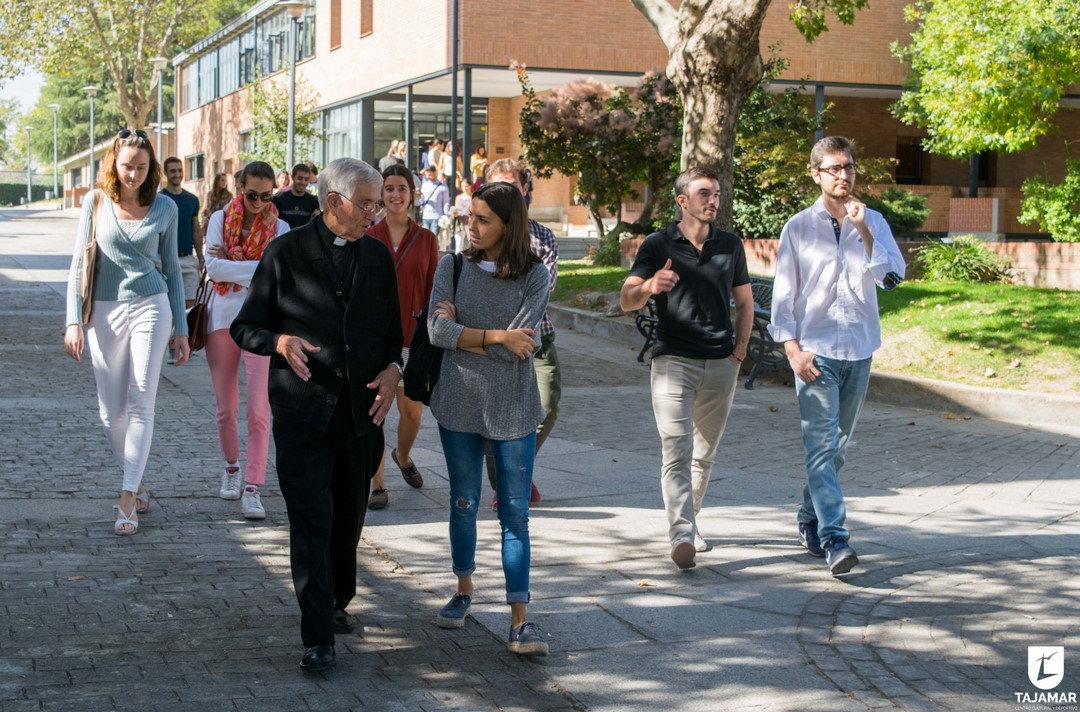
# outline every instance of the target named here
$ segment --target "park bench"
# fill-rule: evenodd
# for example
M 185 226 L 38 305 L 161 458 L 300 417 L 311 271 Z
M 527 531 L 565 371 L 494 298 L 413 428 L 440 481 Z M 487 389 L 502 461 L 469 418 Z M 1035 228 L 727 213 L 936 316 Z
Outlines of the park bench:
M 788 367 L 787 357 L 782 346 L 773 340 L 768 330 L 771 318 L 771 307 L 773 283 L 772 278 L 751 277 L 751 286 L 754 303 L 754 320 L 747 352 L 753 364 L 744 385 L 748 389 L 752 389 L 755 380 L 759 374 L 765 370 L 780 370 Z M 657 325 L 656 306 L 654 299 L 650 298 L 646 304 L 635 317 L 635 325 L 645 340 L 637 357 L 638 362 L 645 363 L 645 353 L 654 345 Z

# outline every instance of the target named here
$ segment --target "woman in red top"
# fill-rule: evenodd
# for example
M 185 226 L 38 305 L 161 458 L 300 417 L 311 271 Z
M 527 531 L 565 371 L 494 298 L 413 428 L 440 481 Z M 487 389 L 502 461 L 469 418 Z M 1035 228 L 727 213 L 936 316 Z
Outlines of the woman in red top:
M 416 318 L 428 304 L 439 256 L 436 235 L 413 221 L 414 180 L 411 172 L 404 165 L 390 165 L 383 173 L 382 200 L 386 207 L 385 218 L 370 228 L 368 234 L 386 245 L 393 255 L 396 268 L 402 327 L 406 347 L 403 351 L 404 361 L 408 361 L 408 350 L 416 325 Z M 411 459 L 410 452 L 418 434 L 421 422 L 422 404 L 405 397 L 403 387 L 399 386 L 396 400 L 400 416 L 397 435 L 397 447 L 392 450 L 391 457 L 410 486 L 418 488 L 423 485 L 422 476 Z M 372 490 L 368 505 L 368 509 L 382 509 L 389 503 L 384 476 L 384 467 L 382 462 L 372 480 Z

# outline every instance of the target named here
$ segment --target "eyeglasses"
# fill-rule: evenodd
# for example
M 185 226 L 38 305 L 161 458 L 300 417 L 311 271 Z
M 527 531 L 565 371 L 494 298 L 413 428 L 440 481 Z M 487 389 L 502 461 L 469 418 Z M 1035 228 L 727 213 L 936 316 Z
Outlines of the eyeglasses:
M 132 130 L 127 128 L 123 128 L 117 134 L 117 138 L 122 139 L 128 139 L 134 135 L 136 137 L 140 139 L 147 140 L 148 136 L 143 130 Z
M 258 201 L 265 203 L 270 202 L 273 197 L 273 193 L 271 192 L 258 193 L 253 191 L 244 193 L 244 197 L 250 202 L 254 203 Z
M 370 216 L 377 217 L 383 213 L 385 209 L 385 204 L 381 201 L 366 201 L 362 203 L 358 203 L 343 194 L 331 190 L 330 192 L 338 195 L 358 208 Z
M 838 179 L 842 174 L 855 175 L 857 171 L 856 163 L 848 163 L 843 165 L 837 164 L 829 166 L 822 166 L 818 168 L 819 171 L 827 173 Z

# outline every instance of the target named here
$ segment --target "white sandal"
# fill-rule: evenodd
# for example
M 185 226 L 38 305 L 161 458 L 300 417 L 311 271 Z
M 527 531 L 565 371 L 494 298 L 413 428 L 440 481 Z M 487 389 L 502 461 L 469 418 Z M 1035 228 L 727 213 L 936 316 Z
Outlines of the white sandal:
M 114 524 L 114 533 L 120 536 L 129 536 L 135 534 L 138 530 L 139 523 L 136 517 L 137 513 L 134 505 L 130 513 L 125 514 L 118 504 L 113 507 L 118 511 L 118 516 Z M 128 525 L 132 526 L 131 530 L 121 529 Z
M 140 489 L 135 495 L 137 501 L 136 508 L 136 514 L 144 514 L 150 509 L 150 500 L 148 490 L 146 490 L 144 486 L 140 485 Z

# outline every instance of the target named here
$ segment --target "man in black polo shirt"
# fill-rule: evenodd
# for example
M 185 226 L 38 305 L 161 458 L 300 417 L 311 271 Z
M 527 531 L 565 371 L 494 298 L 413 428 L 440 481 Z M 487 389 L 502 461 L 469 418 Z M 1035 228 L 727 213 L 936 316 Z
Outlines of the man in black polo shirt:
M 717 174 L 705 168 L 692 168 L 677 176 L 674 192 L 682 220 L 645 238 L 622 289 L 619 302 L 624 311 L 640 310 L 650 298 L 655 298 L 658 318 L 651 368 L 651 391 L 655 418 L 662 443 L 662 491 L 669 524 L 672 559 L 680 569 L 693 568 L 696 551 L 705 551 L 708 545 L 698 531 L 696 521 L 708 484 L 716 450 L 726 425 L 741 362 L 745 357 L 753 319 L 753 301 L 743 245 L 736 235 L 712 227 L 720 197 Z M 736 322 L 731 324 L 730 301 L 735 300 Z
M 312 175 L 307 163 L 297 163 L 292 170 L 290 187 L 273 198 L 273 203 L 277 209 L 279 218 L 284 221 L 293 229 L 306 225 L 319 211 L 318 198 L 307 191 Z

